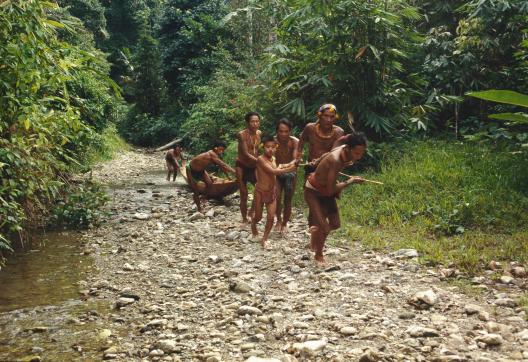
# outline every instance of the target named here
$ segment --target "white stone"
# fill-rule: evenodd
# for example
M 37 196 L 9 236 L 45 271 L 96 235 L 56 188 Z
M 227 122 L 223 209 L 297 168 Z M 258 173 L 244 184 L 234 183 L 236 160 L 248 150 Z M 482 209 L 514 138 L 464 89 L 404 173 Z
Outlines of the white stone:
M 166 353 L 170 353 L 178 351 L 180 349 L 177 347 L 177 343 L 176 340 L 168 339 L 162 339 L 164 340 L 160 340 L 155 343 L 155 348 L 160 349 L 164 352 Z
M 280 359 L 272 358 L 262 358 L 254 356 L 252 356 L 245 360 L 245 362 L 281 362 L 281 360 Z
M 516 334 L 517 337 L 522 341 L 528 341 L 528 329 L 524 329 L 524 330 Z
M 294 343 L 292 347 L 294 351 L 300 352 L 304 352 L 310 354 L 314 354 L 321 351 L 326 347 L 327 343 L 328 343 L 326 339 L 323 339 L 319 340 L 314 340 L 308 341 L 301 343 Z
M 510 276 L 504 275 L 500 277 L 500 282 L 503 284 L 512 284 L 514 280 L 514 278 Z
M 426 328 L 421 326 L 415 325 L 411 325 L 406 331 L 410 336 L 415 337 L 435 337 L 439 336 L 439 332 L 435 330 L 430 328 Z
M 259 309 L 255 307 L 249 306 L 241 306 L 240 308 L 239 306 L 237 313 L 241 315 L 246 315 L 244 314 L 253 315 L 261 315 L 262 313 L 263 312 Z
M 414 258 L 419 256 L 418 252 L 414 249 L 400 249 L 393 253 L 395 257 L 400 258 Z
M 418 292 L 414 295 L 414 299 L 425 303 L 430 306 L 432 306 L 436 304 L 438 300 L 438 298 L 434 292 L 432 292 L 434 291 L 430 289 L 428 290 Z
M 339 332 L 340 334 L 348 336 L 357 334 L 357 330 L 355 327 L 351 326 L 346 326 L 341 328 L 340 328 Z
M 489 346 L 497 346 L 502 344 L 503 342 L 503 337 L 497 334 L 485 334 L 476 338 L 476 341 L 484 343 Z

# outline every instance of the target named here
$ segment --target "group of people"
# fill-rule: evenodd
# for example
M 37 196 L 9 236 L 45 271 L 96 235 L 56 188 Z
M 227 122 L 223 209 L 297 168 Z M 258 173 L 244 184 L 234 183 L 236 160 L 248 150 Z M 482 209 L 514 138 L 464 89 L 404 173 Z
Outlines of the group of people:
M 264 206 L 267 214 L 264 232 L 260 242 L 263 248 L 269 249 L 268 238 L 276 219 L 276 230 L 282 234 L 287 232 L 292 210 L 292 202 L 297 179 L 297 168 L 304 165 L 304 197 L 309 209 L 308 219 L 310 236 L 309 248 L 314 252 L 316 263 L 325 264 L 323 251 L 326 239 L 330 232 L 340 227 L 340 219 L 336 200 L 344 188 L 351 184 L 365 182 L 363 178 L 349 175 L 345 181 L 339 182 L 338 178 L 342 169 L 361 159 L 366 151 L 367 141 L 362 133 L 345 134 L 342 128 L 335 125 L 338 115 L 336 107 L 331 104 L 323 104 L 317 112 L 317 121 L 306 125 L 299 139 L 291 135 L 292 124 L 285 118 L 278 121 L 275 136 L 262 136 L 260 129 L 260 115 L 254 111 L 245 115 L 246 128 L 237 134 L 238 148 L 236 163 L 234 169 L 222 161 L 220 157 L 227 146 L 222 142 L 217 142 L 212 149 L 193 158 L 186 167 L 187 178 L 194 192 L 193 197 L 199 211 L 202 211 L 200 196 L 213 182 L 205 169 L 211 164 L 215 164 L 228 175 L 233 174 L 236 178 L 240 194 L 240 210 L 243 224 L 250 223 L 253 239 L 258 238 L 257 224 L 262 218 Z M 169 181 L 172 172 L 176 175 L 177 158 L 181 159 L 181 147 L 169 151 L 166 156 Z M 253 203 L 248 211 L 248 182 L 254 185 Z M 303 149 L 307 142 L 308 152 L 307 162 L 302 165 Z

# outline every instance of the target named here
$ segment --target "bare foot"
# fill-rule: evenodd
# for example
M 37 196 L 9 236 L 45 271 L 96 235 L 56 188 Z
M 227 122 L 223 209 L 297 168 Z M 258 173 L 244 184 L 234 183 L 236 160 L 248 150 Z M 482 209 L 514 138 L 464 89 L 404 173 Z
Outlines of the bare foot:
M 251 241 L 255 242 L 259 241 L 258 234 L 253 234 L 250 239 Z
M 321 255 L 319 256 L 316 255 L 314 258 L 317 266 L 321 267 L 325 267 L 327 264 L 326 259 L 325 261 L 324 256 Z
M 261 245 L 264 250 L 270 250 L 271 248 L 268 242 L 266 241 L 268 240 L 261 240 Z
M 280 221 L 278 219 L 277 222 L 276 222 L 274 230 L 277 232 L 280 232 L 282 228 L 282 225 Z
M 283 235 L 287 234 L 288 232 L 288 228 L 287 223 L 286 225 L 282 225 L 280 230 L 280 234 Z

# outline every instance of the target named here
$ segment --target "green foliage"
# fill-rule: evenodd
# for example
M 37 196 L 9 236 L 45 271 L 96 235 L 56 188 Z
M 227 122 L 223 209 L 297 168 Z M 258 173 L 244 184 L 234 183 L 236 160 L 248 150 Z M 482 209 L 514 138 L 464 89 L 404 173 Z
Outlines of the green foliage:
M 62 197 L 57 200 L 52 212 L 52 216 L 51 220 L 55 226 L 63 225 L 68 227 L 83 228 L 98 225 L 106 217 L 106 213 L 102 210 L 108 199 L 105 190 L 98 185 L 87 181 L 86 183 L 77 185 L 73 184 L 69 184 L 62 192 Z
M 108 105 L 119 103 L 116 99 L 108 100 L 116 95 L 110 91 L 112 84 L 102 73 L 105 68 L 104 59 L 98 59 L 98 54 L 64 42 L 59 36 L 57 30 L 72 31 L 70 27 L 58 21 L 62 13 L 55 3 L 32 0 L 21 2 L 3 1 L 0 16 L 0 89 L 0 179 L 0 240 L 5 248 L 8 233 L 21 233 L 26 225 L 40 221 L 56 198 L 60 196 L 60 190 L 70 171 L 81 166 L 80 162 L 90 147 L 98 129 L 104 129 L 107 120 L 102 119 L 110 114 Z
M 245 127 L 244 118 L 245 113 L 256 108 L 256 92 L 240 77 L 227 71 L 219 70 L 208 84 L 196 87 L 195 92 L 201 101 L 194 104 L 189 112 L 189 116 L 182 125 L 181 129 L 183 133 L 192 135 L 191 142 L 191 147 L 201 150 L 206 149 L 211 146 L 216 139 L 223 139 L 227 141 L 234 139 L 236 132 Z
M 267 73 L 272 74 L 274 91 L 286 95 L 289 100 L 284 106 L 284 111 L 295 114 L 303 119 L 314 112 L 320 104 L 331 99 L 357 128 L 366 128 L 378 133 L 388 132 L 405 117 L 404 110 L 413 96 L 412 87 L 417 80 L 410 72 L 407 68 L 412 49 L 420 39 L 412 24 L 420 18 L 418 10 L 405 1 L 357 1 L 345 0 L 326 2 L 312 0 L 288 1 L 290 12 L 278 25 L 277 42 L 270 46 Z
M 418 225 L 431 233 L 439 235 L 450 235 L 470 229 L 492 230 L 506 232 L 521 228 L 528 222 L 528 216 L 524 211 L 528 206 L 528 175 L 516 171 L 528 167 L 528 158 L 521 154 L 515 154 L 499 149 L 493 149 L 473 144 L 439 142 L 411 142 L 387 149 L 381 153 L 382 161 L 382 174 L 368 174 L 368 176 L 384 182 L 383 186 L 368 186 L 361 189 L 353 189 L 345 195 L 344 202 L 355 207 L 346 209 L 344 216 L 362 225 L 381 226 Z

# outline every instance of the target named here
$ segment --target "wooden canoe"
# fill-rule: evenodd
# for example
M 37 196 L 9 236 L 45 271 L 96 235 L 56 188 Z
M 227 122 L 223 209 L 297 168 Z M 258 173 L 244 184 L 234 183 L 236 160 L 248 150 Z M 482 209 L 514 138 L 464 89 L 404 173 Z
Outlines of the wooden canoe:
M 169 149 L 172 146 L 176 144 L 181 142 L 183 138 L 178 138 L 164 145 L 157 148 L 156 151 L 161 151 Z

